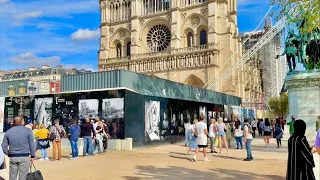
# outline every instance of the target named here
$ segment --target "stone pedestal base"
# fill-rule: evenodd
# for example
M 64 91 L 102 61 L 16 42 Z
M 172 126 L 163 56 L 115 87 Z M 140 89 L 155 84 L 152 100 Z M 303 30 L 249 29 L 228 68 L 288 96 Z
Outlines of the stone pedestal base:
M 304 71 L 302 72 L 294 72 L 288 73 L 285 81 L 286 87 L 288 91 L 289 103 L 289 112 L 287 120 L 291 121 L 291 116 L 295 116 L 299 119 L 305 120 L 307 127 L 306 136 L 311 146 L 313 145 L 315 140 L 316 134 L 316 126 L 317 116 L 320 115 L 320 71 Z M 319 177 L 320 176 L 319 171 L 319 157 L 315 158 L 316 168 L 314 169 L 317 180 L 320 180 Z M 313 156 L 319 156 L 318 154 Z

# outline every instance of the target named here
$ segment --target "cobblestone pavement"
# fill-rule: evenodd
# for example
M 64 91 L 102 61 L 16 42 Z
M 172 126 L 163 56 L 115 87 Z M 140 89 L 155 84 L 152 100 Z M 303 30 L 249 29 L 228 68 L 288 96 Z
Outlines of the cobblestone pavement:
M 211 162 L 203 162 L 203 158 L 202 154 L 198 154 L 198 162 L 190 162 L 191 155 L 185 155 L 187 149 L 182 145 L 168 145 L 146 149 L 120 152 L 118 151 L 110 151 L 102 155 L 96 155 L 92 157 L 82 157 L 77 160 L 67 160 L 70 150 L 64 149 L 64 158 L 60 161 L 53 162 L 49 161 L 36 161 L 37 168 L 41 170 L 46 180 L 100 180 L 104 179 L 111 180 L 142 180 L 146 179 L 159 180 L 173 180 L 203 178 L 207 179 L 236 180 L 280 180 L 285 179 L 287 155 L 287 146 L 284 139 L 283 148 L 277 149 L 275 139 L 271 139 L 271 146 L 267 149 L 264 144 L 263 139 L 259 137 L 253 140 L 253 151 L 254 161 L 248 162 L 242 161 L 246 154 L 246 150 L 237 150 L 233 147 L 230 151 L 230 154 L 223 153 L 221 154 L 207 154 Z

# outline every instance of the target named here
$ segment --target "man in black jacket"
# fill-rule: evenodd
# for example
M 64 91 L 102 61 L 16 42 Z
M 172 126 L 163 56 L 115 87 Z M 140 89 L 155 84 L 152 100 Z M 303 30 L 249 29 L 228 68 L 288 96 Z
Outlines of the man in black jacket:
M 93 155 L 93 150 L 92 139 L 95 138 L 96 133 L 95 132 L 93 125 L 90 123 L 90 119 L 87 115 L 86 120 L 86 122 L 82 125 L 82 129 L 81 132 L 83 137 L 84 145 L 84 151 L 83 149 L 84 156 Z

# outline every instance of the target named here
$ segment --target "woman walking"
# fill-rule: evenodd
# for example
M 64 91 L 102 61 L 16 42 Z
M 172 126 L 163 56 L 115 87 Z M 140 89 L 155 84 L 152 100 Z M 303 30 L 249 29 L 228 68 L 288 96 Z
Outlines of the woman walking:
M 210 139 L 210 145 L 211 153 L 217 153 L 215 149 L 215 144 L 217 129 L 216 124 L 216 120 L 214 119 L 211 120 L 211 125 L 209 127 L 209 135 L 208 135 Z
M 288 143 L 288 158 L 287 171 L 286 180 L 314 180 L 316 179 L 314 175 L 313 169 L 315 165 L 312 153 L 311 154 L 312 149 L 309 145 L 309 144 L 305 136 L 306 127 L 306 123 L 302 120 L 296 120 L 293 125 L 294 127 L 294 131 L 291 137 L 289 138 Z
M 189 147 L 187 153 L 187 155 L 189 155 L 191 150 L 194 150 L 198 148 L 197 141 L 196 143 L 197 137 L 195 134 L 196 128 L 196 124 L 197 126 L 198 121 L 196 118 L 193 122 L 193 124 L 189 127 L 188 131 L 189 129 Z
M 229 153 L 228 148 L 228 146 L 226 136 L 226 126 L 223 122 L 223 119 L 220 117 L 218 120 L 218 124 L 216 125 L 217 127 L 218 132 L 219 142 L 220 153 L 222 153 L 222 142 L 223 142 L 227 151 L 227 155 Z
M 192 159 L 195 161 L 197 161 L 196 157 L 200 150 L 201 147 L 203 149 L 204 161 L 206 162 L 211 161 L 207 158 L 206 154 L 207 142 L 208 129 L 207 131 L 207 124 L 204 123 L 204 117 L 202 116 L 199 123 L 198 122 L 195 129 L 195 133 L 197 136 L 197 140 L 198 148 L 196 150 L 195 154 Z
M 98 125 L 96 129 L 96 140 L 97 152 L 100 154 L 104 152 L 103 144 L 103 140 L 104 136 L 108 136 L 107 135 L 105 132 L 104 127 L 101 121 L 100 122 L 99 120 Z
M 235 122 L 234 131 L 234 135 L 236 142 L 236 149 L 241 149 L 243 148 L 242 141 L 243 132 L 240 125 L 239 121 L 237 121 Z
M 228 145 L 228 147 L 231 147 L 232 134 L 231 129 L 232 129 L 229 122 L 227 118 L 224 119 L 224 120 L 226 127 L 226 138 Z
M 41 150 L 41 156 L 40 161 L 47 160 L 49 160 L 47 150 L 50 146 L 49 139 L 49 133 L 48 129 L 45 128 L 44 124 L 41 124 L 40 127 L 41 128 L 37 130 L 34 135 L 37 140 L 37 150 Z
M 263 125 L 264 136 L 264 140 L 266 144 L 266 147 L 269 147 L 271 132 L 271 126 L 270 122 L 268 118 L 265 118 L 264 127 Z
M 276 120 L 275 129 L 275 134 L 277 142 L 277 148 L 281 147 L 281 139 L 283 134 L 283 130 L 281 126 L 280 119 L 281 118 L 277 118 Z

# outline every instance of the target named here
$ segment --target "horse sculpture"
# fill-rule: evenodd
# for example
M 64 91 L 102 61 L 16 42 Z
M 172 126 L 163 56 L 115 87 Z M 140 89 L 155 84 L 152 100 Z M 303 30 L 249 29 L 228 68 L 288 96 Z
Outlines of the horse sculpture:
M 320 29 L 318 28 L 311 33 L 310 34 L 309 42 L 306 48 L 306 53 L 309 58 L 310 56 L 311 64 L 312 62 L 312 67 L 313 69 L 317 69 L 320 61 Z

